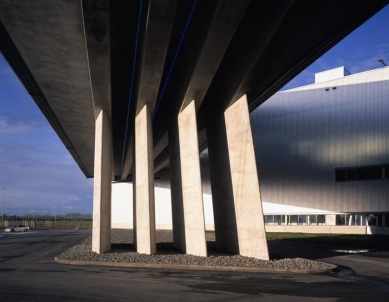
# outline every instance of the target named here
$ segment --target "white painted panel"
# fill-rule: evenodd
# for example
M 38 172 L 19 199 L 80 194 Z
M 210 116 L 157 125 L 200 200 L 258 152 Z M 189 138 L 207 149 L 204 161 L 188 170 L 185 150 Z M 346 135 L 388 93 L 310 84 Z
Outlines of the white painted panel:
M 133 228 L 133 194 L 132 192 L 133 188 L 132 183 L 128 182 L 117 182 L 112 184 L 112 228 Z M 156 223 L 157 229 L 172 229 L 172 220 L 171 197 L 170 189 L 166 188 L 155 187 L 155 199 Z M 205 222 L 208 229 L 213 229 L 214 224 L 212 200 L 212 195 L 208 194 L 203 194 L 204 206 Z
M 320 83 L 324 82 L 341 78 L 350 74 L 345 68 L 343 65 L 342 67 L 340 67 L 325 71 L 317 73 L 315 73 L 315 83 Z
M 208 194 L 203 194 L 204 207 L 205 223 L 208 229 L 208 226 L 213 226 L 214 224 L 213 208 L 212 201 L 212 195 Z
M 380 81 L 386 81 L 389 77 L 389 66 L 384 67 L 368 71 L 350 75 L 349 76 L 313 84 L 299 87 L 283 91 L 278 93 L 285 93 L 295 91 L 314 89 L 320 88 L 324 88 L 336 86 L 350 85 L 364 83 L 370 83 Z
M 113 228 L 132 228 L 133 218 L 133 188 L 132 183 L 122 182 L 114 183 L 112 185 L 112 217 L 111 222 Z

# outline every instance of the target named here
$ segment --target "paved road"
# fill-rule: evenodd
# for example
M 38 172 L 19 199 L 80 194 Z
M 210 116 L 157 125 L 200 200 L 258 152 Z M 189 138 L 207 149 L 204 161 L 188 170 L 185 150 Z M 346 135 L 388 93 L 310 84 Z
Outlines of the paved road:
M 245 274 L 212 272 L 195 272 L 117 268 L 72 266 L 57 264 L 51 259 L 90 234 L 83 232 L 36 232 L 32 231 L 27 233 L 9 234 L 0 234 L 0 301 L 200 301 L 366 301 L 389 301 L 389 253 L 373 253 L 354 255 L 348 255 L 331 252 L 332 247 L 312 244 L 283 241 L 268 241 L 272 257 L 304 257 L 314 259 L 322 259 L 342 266 L 338 272 L 328 275 Z

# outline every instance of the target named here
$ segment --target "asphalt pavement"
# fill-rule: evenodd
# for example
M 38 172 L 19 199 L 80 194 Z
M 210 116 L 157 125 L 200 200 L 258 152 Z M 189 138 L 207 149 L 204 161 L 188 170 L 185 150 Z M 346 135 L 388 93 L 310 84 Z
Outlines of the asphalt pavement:
M 268 240 L 270 253 L 272 258 L 293 257 L 300 257 L 328 262 L 340 266 L 336 272 L 326 275 L 303 275 L 255 273 L 243 273 L 200 271 L 185 271 L 105 267 L 97 266 L 73 266 L 56 263 L 52 259 L 62 252 L 90 235 L 90 232 L 76 231 L 32 231 L 25 233 L 7 234 L 0 232 L 0 301 L 7 301 L 201 301 L 375 301 L 389 301 L 389 253 L 385 252 L 350 254 L 333 252 L 338 247 L 289 241 Z

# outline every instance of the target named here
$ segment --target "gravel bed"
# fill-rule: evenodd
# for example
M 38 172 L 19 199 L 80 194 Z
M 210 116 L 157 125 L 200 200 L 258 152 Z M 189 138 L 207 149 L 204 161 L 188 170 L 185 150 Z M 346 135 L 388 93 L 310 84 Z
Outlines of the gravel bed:
M 132 230 L 118 229 L 112 229 L 112 250 L 100 255 L 91 251 L 91 237 L 87 238 L 58 256 L 58 258 L 65 260 L 93 261 L 114 262 L 161 264 L 199 265 L 206 266 L 219 266 L 234 267 L 257 268 L 267 268 L 303 270 L 324 269 L 332 269 L 336 266 L 329 264 L 300 258 L 286 259 L 281 259 L 266 261 L 253 258 L 230 254 L 218 251 L 215 246 L 214 241 L 207 236 L 207 241 L 208 257 L 203 257 L 184 254 L 173 247 L 172 242 L 172 231 L 157 231 L 157 253 L 153 255 L 140 254 L 136 253 L 132 240 L 133 236 Z

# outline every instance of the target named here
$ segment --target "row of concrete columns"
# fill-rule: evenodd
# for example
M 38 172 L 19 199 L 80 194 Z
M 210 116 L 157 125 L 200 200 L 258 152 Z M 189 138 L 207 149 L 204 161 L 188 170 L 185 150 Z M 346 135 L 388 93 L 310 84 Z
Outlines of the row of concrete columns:
M 254 151 L 247 100 L 245 95 L 218 117 L 214 118 L 207 125 L 208 147 L 216 238 L 216 244 L 219 249 L 242 255 L 268 260 L 268 253 Z M 173 239 L 175 247 L 188 254 L 207 256 L 204 214 L 202 194 L 195 101 L 193 101 L 182 110 L 169 130 L 169 138 L 173 232 Z M 136 117 L 135 122 L 134 199 L 134 242 L 138 253 L 154 254 L 156 250 L 155 225 L 153 141 L 150 109 L 145 105 Z M 96 121 L 96 130 L 93 229 L 92 250 L 98 253 L 102 253 L 110 249 L 111 186 L 112 174 L 112 144 L 110 120 L 102 110 Z

